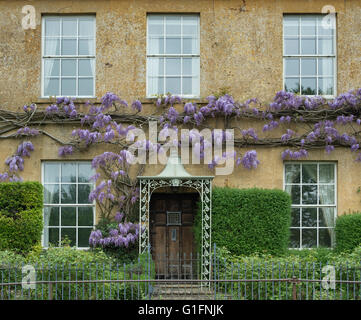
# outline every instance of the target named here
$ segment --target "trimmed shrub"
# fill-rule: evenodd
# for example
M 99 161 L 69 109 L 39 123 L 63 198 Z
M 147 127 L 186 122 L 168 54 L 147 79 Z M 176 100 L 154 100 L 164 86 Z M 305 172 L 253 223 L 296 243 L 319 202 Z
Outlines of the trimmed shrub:
M 71 284 L 58 282 L 53 288 L 53 299 L 70 300 L 81 299 L 100 300 L 104 299 L 123 300 L 144 299 L 148 289 L 148 283 L 140 281 L 136 282 L 120 283 L 122 282 L 77 283 L 76 281 L 87 280 L 118 280 L 127 279 L 140 280 L 154 277 L 154 262 L 146 255 L 140 255 L 136 262 L 129 264 L 121 263 L 114 259 L 107 256 L 101 249 L 83 250 L 78 250 L 73 247 L 66 246 L 58 248 L 52 247 L 38 254 L 28 255 L 27 257 L 7 251 L 0 251 L 0 273 L 3 277 L 3 282 L 21 282 L 22 278 L 22 266 L 26 264 L 34 267 L 37 281 L 55 281 L 67 280 L 75 281 Z M 26 290 L 22 291 L 20 286 L 10 286 L 3 295 L 3 299 L 47 299 L 49 294 L 49 286 L 46 284 L 37 284 L 35 290 Z
M 212 197 L 212 242 L 219 247 L 226 247 L 232 254 L 241 255 L 249 255 L 257 252 L 278 255 L 283 253 L 287 250 L 289 243 L 289 235 L 291 204 L 290 196 L 285 192 L 278 190 L 256 189 L 213 188 Z M 195 221 L 195 238 L 198 246 L 200 245 L 201 237 L 201 210 L 198 211 Z
M 343 252 L 341 251 L 349 252 L 361 244 L 361 212 L 355 212 L 355 213 L 343 215 L 337 217 L 336 222 L 335 230 L 336 242 L 336 248 L 335 248 L 337 252 Z
M 42 206 L 43 208 L 43 189 L 41 184 L 37 182 L 13 182 L 9 183 L 0 183 L 0 250 L 12 250 L 23 254 L 27 254 L 36 246 L 40 244 L 43 225 Z

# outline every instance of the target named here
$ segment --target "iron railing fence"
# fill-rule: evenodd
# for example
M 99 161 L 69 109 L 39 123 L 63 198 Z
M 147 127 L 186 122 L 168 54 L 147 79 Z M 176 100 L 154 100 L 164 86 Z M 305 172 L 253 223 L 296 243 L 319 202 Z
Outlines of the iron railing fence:
M 114 265 L 91 265 L 71 266 L 67 265 L 39 266 L 34 266 L 34 274 L 24 272 L 25 265 L 0 267 L 0 300 L 7 300 L 105 300 L 179 299 L 252 300 L 361 300 L 361 267 L 346 264 L 342 266 L 316 264 L 290 265 L 284 264 L 258 265 L 237 264 L 231 265 L 212 265 L 212 279 L 186 278 L 169 278 L 157 279 L 154 270 L 138 268 L 140 266 Z
M 59 264 L 42 263 L 33 265 L 0 263 L 0 300 L 115 300 L 169 299 L 262 300 L 361 300 L 361 261 L 354 263 L 343 262 L 335 263 L 324 263 L 308 262 L 301 259 L 291 262 L 292 260 L 271 258 L 266 261 L 261 258 L 253 260 L 233 260 L 233 258 L 225 258 L 215 247 L 211 261 L 211 273 L 208 279 L 201 279 L 200 255 L 194 254 L 170 256 L 151 254 L 149 248 L 148 253 L 139 258 L 137 262 L 129 264 L 86 263 L 78 264 L 63 263 Z

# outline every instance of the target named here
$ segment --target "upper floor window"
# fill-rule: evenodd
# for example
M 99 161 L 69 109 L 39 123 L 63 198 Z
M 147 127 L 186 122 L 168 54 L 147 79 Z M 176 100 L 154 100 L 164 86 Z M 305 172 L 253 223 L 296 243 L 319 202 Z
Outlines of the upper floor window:
M 336 203 L 337 199 L 336 186 L 336 167 L 335 163 L 318 162 L 319 163 L 305 162 L 301 163 L 295 162 L 290 162 L 285 164 L 285 191 L 291 195 L 292 204 L 291 219 L 291 232 L 290 247 L 295 248 L 330 247 L 334 246 L 334 229 L 336 213 Z
M 44 220 L 43 247 L 49 247 L 49 245 L 59 246 L 61 242 L 67 237 L 70 241 L 72 246 L 83 248 L 89 247 L 89 237 L 95 223 L 95 204 L 89 201 L 89 195 L 93 188 L 93 183 L 89 182 L 90 178 L 94 173 L 90 162 L 81 161 L 77 162 L 43 162 L 44 209 Z
M 44 16 L 42 26 L 42 97 L 55 96 L 90 97 L 95 97 L 95 16 Z
M 169 14 L 165 15 L 153 14 L 148 15 L 147 46 L 147 97 L 170 93 L 176 95 L 180 95 L 184 97 L 198 97 L 200 93 L 200 76 L 199 15 L 190 14 L 178 15 Z
M 333 16 L 331 22 L 324 21 L 325 15 L 285 15 L 283 20 L 284 80 L 284 90 L 303 95 L 313 95 L 334 96 L 336 93 L 336 50 L 335 23 Z

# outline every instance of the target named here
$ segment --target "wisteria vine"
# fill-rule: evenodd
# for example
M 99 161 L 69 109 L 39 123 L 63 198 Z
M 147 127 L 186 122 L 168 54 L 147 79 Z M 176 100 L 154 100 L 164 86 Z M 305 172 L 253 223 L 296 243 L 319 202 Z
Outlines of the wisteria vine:
M 126 220 L 139 197 L 139 190 L 136 179 L 131 176 L 129 158 L 133 155 L 129 148 L 135 141 L 126 141 L 126 135 L 136 128 L 146 129 L 150 121 L 157 121 L 158 126 L 165 135 L 169 129 L 189 128 L 200 129 L 210 127 L 210 119 L 219 117 L 224 119 L 223 135 L 216 137 L 213 129 L 213 140 L 224 144 L 227 138 L 226 129 L 234 129 L 238 134 L 233 141 L 237 151 L 231 154 L 223 153 L 222 157 L 214 157 L 208 166 L 211 171 L 227 157 L 234 159 L 236 165 L 250 170 L 258 167 L 261 163 L 257 158 L 256 147 L 281 147 L 280 158 L 285 159 L 302 159 L 307 157 L 310 150 L 324 148 L 327 154 L 332 153 L 337 147 L 348 148 L 356 161 L 361 162 L 361 88 L 344 93 L 329 102 L 320 97 L 304 97 L 283 91 L 278 92 L 271 103 L 265 104 L 254 98 L 241 103 L 234 100 L 232 96 L 227 94 L 209 96 L 206 103 L 183 101 L 180 97 L 172 95 L 159 96 L 155 99 L 156 111 L 150 115 L 142 115 L 143 105 L 139 99 L 130 104 L 113 93 L 109 92 L 104 95 L 99 104 L 85 103 L 86 112 L 80 112 L 73 99 L 60 97 L 51 105 L 41 110 L 34 104 L 24 106 L 23 113 L 0 109 L 0 139 L 20 139 L 21 143 L 14 154 L 8 157 L 5 162 L 8 170 L 0 175 L 0 181 L 21 181 L 19 173 L 24 170 L 24 159 L 34 151 L 33 139 L 43 134 L 60 144 L 58 155 L 64 157 L 100 144 L 108 144 L 111 150 L 98 155 L 92 161 L 92 166 L 97 172 L 91 179 L 96 186 L 89 196 L 89 201 L 96 201 L 101 211 L 101 216 L 109 218 L 114 212 L 123 212 Z M 73 130 L 68 141 L 63 141 L 46 130 L 46 124 L 79 125 L 77 129 Z M 191 130 L 189 142 L 196 138 L 200 139 L 199 157 L 204 158 L 204 153 L 208 146 L 198 130 Z M 257 131 L 254 127 L 241 127 L 237 120 L 249 119 L 261 121 L 262 129 Z M 144 146 L 147 151 L 163 152 L 161 143 L 154 144 L 147 140 L 135 142 Z M 283 131 L 280 137 L 276 138 L 269 137 L 269 132 L 276 129 Z M 145 165 L 138 165 L 136 175 L 141 175 Z M 100 240 L 100 235 L 92 234 L 95 242 Z M 296 128 L 302 128 L 301 133 L 297 132 Z M 244 148 L 249 150 L 241 154 Z M 179 105 L 184 108 L 181 112 Z

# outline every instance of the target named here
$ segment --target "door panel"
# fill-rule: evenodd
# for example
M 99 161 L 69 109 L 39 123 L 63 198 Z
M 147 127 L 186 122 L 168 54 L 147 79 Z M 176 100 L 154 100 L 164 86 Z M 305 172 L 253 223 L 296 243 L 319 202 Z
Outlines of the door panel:
M 156 194 L 152 195 L 150 206 L 150 224 L 152 252 L 156 267 L 156 272 L 159 278 L 169 278 L 190 277 L 193 268 L 191 257 L 194 259 L 195 255 L 195 249 L 193 231 L 193 226 L 194 216 L 196 212 L 196 203 L 199 195 L 190 193 L 188 194 Z M 172 219 L 167 219 L 167 212 L 180 212 L 180 222 L 174 215 Z M 168 223 L 170 221 L 173 223 Z

